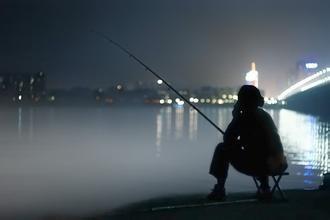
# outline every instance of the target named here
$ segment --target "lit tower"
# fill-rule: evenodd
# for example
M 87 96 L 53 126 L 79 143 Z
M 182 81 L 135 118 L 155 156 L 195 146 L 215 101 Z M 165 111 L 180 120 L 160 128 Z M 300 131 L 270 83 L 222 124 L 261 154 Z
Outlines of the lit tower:
M 246 84 L 251 85 L 255 85 L 253 86 L 258 87 L 258 71 L 256 71 L 256 66 L 255 62 L 252 62 L 251 65 L 251 69 L 250 71 L 246 73 L 245 80 L 246 80 Z

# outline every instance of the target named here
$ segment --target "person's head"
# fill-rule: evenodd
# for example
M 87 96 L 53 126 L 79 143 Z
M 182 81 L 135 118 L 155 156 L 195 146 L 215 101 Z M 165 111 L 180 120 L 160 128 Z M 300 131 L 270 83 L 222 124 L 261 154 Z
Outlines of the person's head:
M 243 108 L 253 108 L 262 107 L 264 104 L 264 98 L 261 94 L 259 90 L 259 89 L 254 86 L 250 85 L 243 85 L 240 89 L 238 93 L 238 101 L 239 105 Z

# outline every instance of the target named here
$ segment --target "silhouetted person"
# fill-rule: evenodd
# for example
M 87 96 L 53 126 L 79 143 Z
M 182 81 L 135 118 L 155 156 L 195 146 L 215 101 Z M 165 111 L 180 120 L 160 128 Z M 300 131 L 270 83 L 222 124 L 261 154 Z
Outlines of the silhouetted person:
M 232 114 L 233 118 L 231 122 L 226 130 L 223 138 L 224 142 L 218 144 L 215 150 L 211 164 L 209 173 L 217 179 L 217 183 L 212 191 L 208 196 L 209 199 L 216 200 L 220 200 L 225 198 L 225 183 L 228 173 L 229 163 L 238 171 L 251 176 L 255 176 L 260 181 L 261 189 L 256 193 L 262 198 L 271 196 L 268 180 L 268 175 L 283 172 L 287 167 L 286 159 L 283 154 L 283 147 L 275 125 L 270 115 L 261 108 L 264 103 L 264 99 L 261 95 L 259 90 L 255 87 L 250 85 L 245 85 L 240 88 L 238 95 L 238 100 L 234 107 Z

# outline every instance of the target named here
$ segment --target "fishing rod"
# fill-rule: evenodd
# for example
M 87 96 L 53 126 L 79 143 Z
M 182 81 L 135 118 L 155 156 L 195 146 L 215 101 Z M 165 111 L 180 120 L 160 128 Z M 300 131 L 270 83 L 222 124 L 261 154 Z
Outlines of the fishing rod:
M 161 76 L 158 74 L 148 66 L 140 59 L 133 54 L 127 49 L 122 46 L 118 43 L 109 38 L 108 36 L 100 32 L 94 31 L 90 31 L 98 35 L 104 39 L 108 42 L 114 45 L 124 52 L 124 53 L 128 54 L 130 58 L 131 58 L 144 67 L 146 71 L 148 71 L 153 74 L 153 75 L 159 79 L 170 89 L 177 95 L 182 99 L 194 109 L 212 125 L 221 133 L 224 134 L 224 131 L 211 120 L 199 109 L 192 103 L 186 98 L 182 95 L 170 84 Z

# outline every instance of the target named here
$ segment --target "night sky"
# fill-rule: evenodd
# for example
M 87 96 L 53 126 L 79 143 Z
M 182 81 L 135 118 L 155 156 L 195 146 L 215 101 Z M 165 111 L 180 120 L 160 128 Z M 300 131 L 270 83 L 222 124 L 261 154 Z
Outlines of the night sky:
M 250 62 L 255 61 L 260 75 L 259 82 L 260 88 L 264 89 L 267 95 L 277 95 L 286 87 L 288 75 L 295 71 L 297 61 L 306 58 L 314 58 L 323 66 L 330 66 L 330 0 L 324 0 L 207 0 L 79 0 L 0 0 L 0 73 L 45 72 L 48 78 L 47 84 L 48 88 L 69 88 L 74 86 L 107 87 L 117 83 L 135 82 L 140 80 L 151 81 L 155 78 L 146 72 L 115 47 L 109 44 L 105 40 L 90 32 L 91 29 L 103 32 L 129 49 L 177 87 L 195 88 L 207 85 L 223 87 L 235 87 L 244 83 L 244 75 L 250 68 Z

